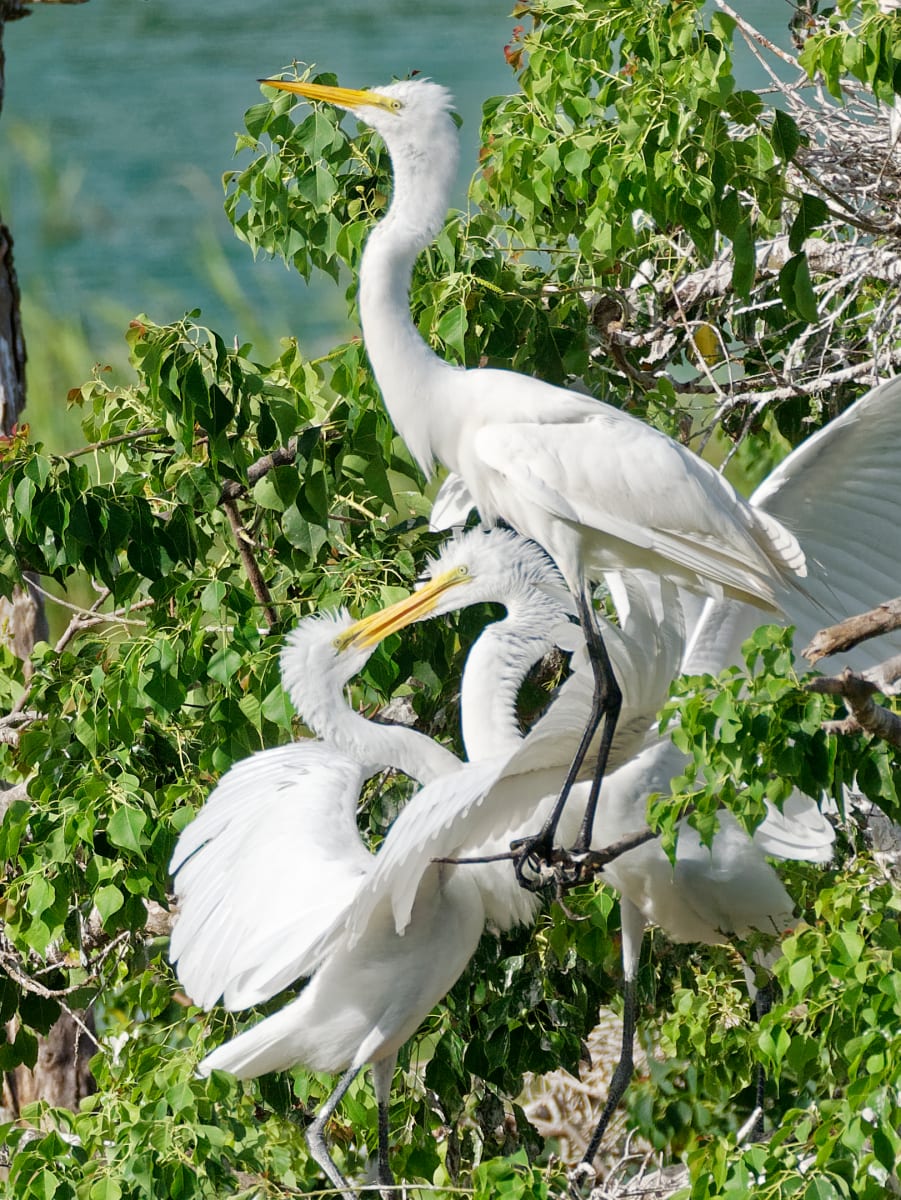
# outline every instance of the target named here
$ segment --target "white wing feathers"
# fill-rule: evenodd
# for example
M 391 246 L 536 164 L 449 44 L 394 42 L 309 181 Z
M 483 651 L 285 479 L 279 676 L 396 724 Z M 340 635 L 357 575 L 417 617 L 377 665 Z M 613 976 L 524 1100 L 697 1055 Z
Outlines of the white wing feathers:
M 801 649 L 821 626 L 865 610 L 898 594 L 898 566 L 901 556 L 901 375 L 877 386 L 789 455 L 752 496 L 751 504 L 772 514 L 798 537 L 812 565 L 802 594 L 796 598 L 786 616 L 799 628 L 795 646 Z M 859 671 L 901 651 L 901 632 L 861 645 L 841 658 Z
M 868 609 L 899 593 L 898 570 L 901 552 L 901 376 L 880 385 L 793 451 L 755 492 L 749 503 L 770 513 L 797 535 L 810 567 L 802 588 L 787 589 L 780 596 L 786 623 L 796 626 L 794 643 L 797 656 L 822 626 Z M 759 612 L 749 606 L 709 601 L 690 642 L 684 669 L 690 673 L 717 672 L 740 659 L 741 643 L 761 621 Z M 841 664 L 864 670 L 901 651 L 901 631 L 863 643 L 841 656 Z M 832 669 L 827 658 L 823 668 Z
M 462 478 L 451 471 L 438 489 L 429 516 L 429 530 L 436 532 L 465 527 L 474 504 L 470 491 Z
M 421 879 L 434 858 L 456 857 L 462 838 L 473 833 L 473 813 L 484 801 L 502 775 L 508 759 L 505 755 L 488 761 L 465 764 L 462 770 L 426 785 L 398 815 L 376 857 L 370 875 L 359 891 L 346 916 L 346 926 L 351 947 L 364 935 L 369 917 L 385 899 L 390 897 L 397 932 L 402 933 L 408 924 Z M 492 851 L 479 849 L 479 854 Z
M 171 864 L 180 912 L 173 931 L 170 953 L 183 987 L 197 1004 L 209 1008 L 221 995 L 227 1008 L 238 1009 L 263 1001 L 312 968 L 308 949 L 353 896 L 373 860 L 360 839 L 355 820 L 356 804 L 365 773 L 360 766 L 325 743 L 311 741 L 295 743 L 258 753 L 239 763 L 224 775 L 193 823 L 180 835 Z
M 540 530 L 536 513 L 539 509 L 553 519 L 581 526 L 584 558 L 591 569 L 603 571 L 644 566 L 669 575 L 682 568 L 683 581 L 698 588 L 698 574 L 732 595 L 774 607 L 779 582 L 804 570 L 804 556 L 793 535 L 772 518 L 755 515 L 720 475 L 696 456 L 638 423 L 641 437 L 624 415 L 605 408 L 575 424 L 502 424 L 483 426 L 475 436 L 475 449 L 481 463 L 495 473 L 499 503 L 490 502 L 491 482 L 485 483 L 486 497 L 479 496 L 480 510 L 500 511 L 514 527 L 545 545 L 560 564 L 560 554 L 554 545 L 554 520 L 546 520 Z M 603 455 L 592 453 L 593 446 L 608 448 Z M 661 508 L 667 512 L 666 524 L 660 520 Z
M 834 852 L 835 831 L 814 800 L 796 790 L 784 803 L 781 812 L 771 805 L 767 804 L 767 814 L 763 822 L 754 830 L 753 841 L 768 856 L 785 860 L 796 860 L 820 863 L 830 862 Z

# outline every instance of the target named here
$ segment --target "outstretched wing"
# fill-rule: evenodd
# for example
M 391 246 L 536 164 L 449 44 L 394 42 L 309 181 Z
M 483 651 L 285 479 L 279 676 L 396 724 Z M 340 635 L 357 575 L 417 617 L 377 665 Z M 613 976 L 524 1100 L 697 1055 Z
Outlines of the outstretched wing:
M 240 1009 L 264 1001 L 310 969 L 307 953 L 310 946 L 352 898 L 373 861 L 358 833 L 355 812 L 365 772 L 358 764 L 325 743 L 308 741 L 266 750 L 236 764 L 222 778 L 199 813 L 179 838 L 171 863 L 179 909 L 169 952 L 182 985 L 196 1003 L 208 1009 L 221 996 L 227 1009 Z
M 391 903 L 397 930 L 400 934 L 407 926 L 422 878 L 434 860 L 456 855 L 462 839 L 469 835 L 481 805 L 489 803 L 492 789 L 502 775 L 508 757 L 501 756 L 491 760 L 465 765 L 462 770 L 435 780 L 419 791 L 399 814 L 374 860 L 372 871 L 357 893 L 346 915 L 346 926 L 351 946 L 364 935 L 369 918 L 387 898 Z
M 901 593 L 901 375 L 880 384 L 793 451 L 754 493 L 751 504 L 773 515 L 797 536 L 811 564 L 804 587 L 810 601 L 787 615 L 798 628 L 797 646 L 801 649 L 821 626 L 868 609 Z M 843 662 L 863 670 L 901 651 L 900 632 L 861 645 L 841 657 Z

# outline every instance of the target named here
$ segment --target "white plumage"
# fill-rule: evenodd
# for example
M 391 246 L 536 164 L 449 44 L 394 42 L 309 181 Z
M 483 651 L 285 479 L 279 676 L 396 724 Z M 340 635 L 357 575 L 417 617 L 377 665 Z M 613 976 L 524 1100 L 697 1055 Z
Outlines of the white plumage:
M 430 81 L 406 81 L 363 92 L 288 80 L 266 80 L 270 86 L 348 108 L 377 131 L 385 141 L 395 175 L 389 212 L 371 233 L 361 261 L 359 307 L 367 353 L 393 423 L 426 473 L 436 460 L 462 477 L 485 523 L 502 520 L 546 548 L 576 598 L 597 688 L 586 722 L 586 739 L 606 716 L 593 789 L 574 848 L 582 851 L 588 845 L 596 798 L 619 708 L 619 688 L 593 616 L 586 582 L 610 571 L 646 569 L 687 587 L 776 609 L 785 583 L 805 571 L 804 556 L 793 536 L 769 515 L 749 506 L 714 469 L 678 443 L 615 407 L 524 375 L 495 369 L 464 370 L 443 361 L 423 342 L 409 315 L 409 286 L 414 261 L 443 226 L 459 151 L 449 92 Z M 524 840 L 519 863 L 546 861 L 567 791 L 567 786 L 540 834 Z M 574 759 L 574 774 L 585 754 L 583 744 Z

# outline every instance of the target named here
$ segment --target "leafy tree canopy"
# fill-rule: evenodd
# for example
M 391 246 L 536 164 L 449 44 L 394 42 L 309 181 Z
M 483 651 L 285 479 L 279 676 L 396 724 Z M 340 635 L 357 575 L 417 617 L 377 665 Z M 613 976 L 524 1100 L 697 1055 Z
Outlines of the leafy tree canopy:
M 328 1080 L 300 1071 L 248 1083 L 193 1077 L 199 1058 L 241 1022 L 191 1007 L 166 961 L 168 861 L 176 838 L 224 770 L 253 751 L 301 734 L 278 680 L 279 638 L 303 612 L 343 603 L 362 613 L 407 589 L 435 538 L 425 526 L 432 494 L 382 411 L 359 340 L 312 360 L 290 339 L 275 363 L 256 362 L 251 346 L 229 348 L 193 314 L 165 326 L 141 316 L 127 331 L 135 382 L 123 390 L 98 375 L 69 396 L 82 409 L 86 446 L 59 457 L 19 434 L 4 441 L 0 463 L 0 580 L 8 592 L 27 570 L 82 597 L 53 644 L 39 644 L 27 666 L 2 650 L 0 767 L 11 788 L 4 796 L 0 1013 L 9 1033 L 0 1048 L 2 1069 L 35 1062 L 38 1041 L 63 1008 L 95 1012 L 97 1093 L 76 1113 L 35 1105 L 0 1133 L 10 1150 L 9 1193 L 21 1200 L 306 1195 L 322 1184 L 301 1137 L 305 1119 L 331 1089 Z M 736 87 L 732 54 L 743 23 L 721 2 L 708 14 L 699 0 L 537 0 L 517 6 L 522 23 L 508 49 L 515 94 L 488 101 L 470 211 L 454 214 L 416 269 L 412 301 L 417 326 L 442 355 L 472 365 L 488 362 L 583 386 L 682 438 L 729 456 L 748 482 L 901 357 L 895 277 L 901 217 L 881 184 L 893 171 L 883 116 L 901 77 L 901 24 L 870 0 L 848 1 L 804 26 L 799 65 L 835 99 L 808 93 L 803 105 Z M 884 1197 L 901 1151 L 898 894 L 849 827 L 834 867 L 785 869 L 804 917 L 783 946 L 775 1005 L 757 1028 L 734 991 L 741 972 L 731 950 L 675 950 L 658 937 L 638 979 L 645 1025 L 667 1057 L 630 1096 L 630 1120 L 654 1146 L 689 1164 L 685 1196 Z M 560 1195 L 566 1181 L 517 1104 L 524 1072 L 577 1067 L 582 1040 L 618 986 L 618 908 L 601 884 L 548 907 L 532 931 L 483 940 L 475 964 L 406 1048 L 390 1121 L 398 1177 L 487 1197 Z M 749 645 L 752 681 L 734 672 L 677 688 L 683 740 L 705 769 L 675 786 L 705 834 L 723 801 L 750 825 L 794 783 L 815 795 L 852 779 L 897 819 L 898 764 L 886 747 L 824 734 L 834 701 L 801 690 L 782 631 L 767 631 Z M 346 283 L 390 192 L 389 163 L 378 139 L 280 95 L 250 107 L 238 146 L 246 163 L 226 175 L 226 210 L 249 247 Z M 463 654 L 488 614 L 481 610 L 392 639 L 375 654 L 354 692 L 365 712 L 406 694 L 424 727 L 455 741 L 454 700 Z M 881 154 L 882 174 L 858 206 L 839 188 L 820 132 L 857 119 L 856 170 Z M 367 1086 L 351 1089 L 335 1128 L 336 1153 L 352 1176 L 374 1152 L 377 1122 Z M 735 1135 L 751 1109 L 756 1064 L 772 1078 L 770 1142 L 738 1146 Z M 397 782 L 376 780 L 365 819 L 377 840 L 404 796 Z M 668 837 L 679 810 L 669 799 L 653 809 Z M 851 253 L 866 255 L 867 270 L 843 274 Z

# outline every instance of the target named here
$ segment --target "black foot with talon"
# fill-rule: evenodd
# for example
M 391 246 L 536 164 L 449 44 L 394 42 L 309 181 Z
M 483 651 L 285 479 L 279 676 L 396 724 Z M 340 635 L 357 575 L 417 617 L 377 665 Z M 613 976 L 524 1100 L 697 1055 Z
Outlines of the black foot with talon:
M 555 848 L 547 834 L 542 833 L 533 836 L 519 839 L 511 843 L 510 848 L 517 880 L 521 887 L 532 892 L 541 891 L 553 884 L 558 894 L 566 889 L 594 879 L 595 871 L 589 863 L 590 853 L 578 850 L 566 851 Z
M 523 889 L 537 893 L 556 881 L 557 875 L 554 859 L 555 853 L 551 838 L 544 833 L 518 839 L 512 842 L 510 846 L 517 881 Z

